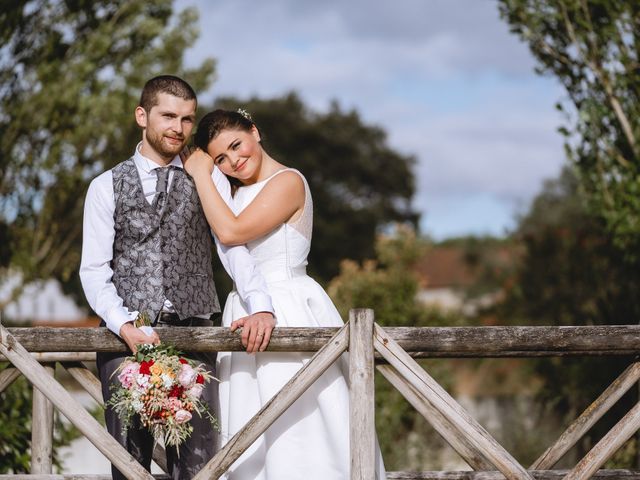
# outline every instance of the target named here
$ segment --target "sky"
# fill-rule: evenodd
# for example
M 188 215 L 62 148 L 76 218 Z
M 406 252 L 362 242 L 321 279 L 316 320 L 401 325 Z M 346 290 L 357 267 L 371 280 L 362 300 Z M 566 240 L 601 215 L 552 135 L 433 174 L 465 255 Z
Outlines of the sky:
M 437 240 L 460 235 L 504 235 L 513 229 L 517 215 L 524 212 L 544 180 L 556 176 L 565 161 L 561 137 L 556 131 L 563 121 L 554 104 L 563 97 L 562 87 L 554 79 L 534 73 L 535 62 L 526 45 L 509 31 L 494 0 L 323 0 L 271 0 L 262 2 L 247 0 L 177 0 L 176 9 L 194 5 L 199 10 L 201 37 L 185 54 L 186 65 L 197 65 L 208 56 L 217 60 L 217 79 L 209 91 L 200 93 L 201 100 L 209 101 L 218 96 L 273 98 L 295 90 L 312 110 L 324 112 L 335 99 L 343 109 L 357 109 L 365 123 L 380 126 L 387 132 L 389 145 L 400 153 L 415 155 L 416 194 L 413 207 L 421 213 L 421 232 Z

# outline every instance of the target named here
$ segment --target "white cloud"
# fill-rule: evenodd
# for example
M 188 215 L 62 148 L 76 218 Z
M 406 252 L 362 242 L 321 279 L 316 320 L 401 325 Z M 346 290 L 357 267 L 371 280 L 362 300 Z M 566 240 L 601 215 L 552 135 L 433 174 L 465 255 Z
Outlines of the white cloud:
M 202 37 L 187 54 L 187 61 L 195 64 L 208 55 L 218 59 L 218 80 L 211 91 L 200 96 L 205 102 L 218 95 L 271 97 L 295 89 L 312 109 L 323 110 L 336 98 L 344 108 L 357 108 L 365 121 L 384 127 L 394 148 L 417 157 L 416 171 L 418 190 L 414 204 L 425 213 L 425 229 L 440 236 L 464 233 L 501 232 L 511 224 L 514 208 L 523 206 L 539 189 L 542 180 L 558 173 L 563 158 L 561 139 L 555 131 L 561 121 L 552 106 L 562 92 L 552 80 L 538 77 L 533 73 L 534 62 L 525 45 L 508 32 L 508 26 L 499 19 L 496 2 L 483 0 L 403 0 L 396 2 L 355 0 L 348 2 L 329 0 L 324 2 L 275 0 L 269 2 L 182 0 L 176 6 L 196 5 L 200 9 Z

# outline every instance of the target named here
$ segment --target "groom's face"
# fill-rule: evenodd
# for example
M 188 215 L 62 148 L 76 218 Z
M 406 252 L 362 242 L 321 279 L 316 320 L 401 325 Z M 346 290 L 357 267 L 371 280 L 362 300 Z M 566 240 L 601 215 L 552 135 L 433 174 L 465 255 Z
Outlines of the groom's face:
M 196 100 L 187 100 L 165 93 L 158 93 L 158 103 L 147 112 L 140 106 L 136 111 L 136 118 L 140 126 L 144 128 L 143 141 L 156 153 L 168 162 L 181 152 L 190 137 L 195 122 Z

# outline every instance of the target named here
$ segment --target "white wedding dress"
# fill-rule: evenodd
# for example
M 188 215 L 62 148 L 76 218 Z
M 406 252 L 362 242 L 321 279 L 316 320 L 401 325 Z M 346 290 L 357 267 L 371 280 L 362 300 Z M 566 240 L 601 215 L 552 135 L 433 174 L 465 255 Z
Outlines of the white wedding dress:
M 226 475 L 229 480 L 345 480 L 350 479 L 348 365 L 346 354 L 333 365 L 233 464 Z M 251 242 L 247 246 L 266 282 L 273 302 L 278 327 L 341 327 L 343 322 L 337 310 L 322 287 L 305 273 L 311 238 L 313 210 L 311 197 L 306 180 L 297 170 L 283 169 L 263 181 L 239 188 L 234 198 L 234 210 L 237 215 L 251 202 L 270 179 L 284 171 L 294 171 L 302 177 L 306 194 L 304 210 L 298 219 L 282 225 L 264 237 Z M 259 353 L 251 355 L 244 352 L 221 352 L 218 356 L 217 374 L 219 378 L 221 440 L 221 447 L 249 421 L 313 355 L 306 353 Z M 228 297 L 223 314 L 223 326 L 229 326 L 233 320 L 246 316 L 247 312 L 237 293 L 233 290 Z M 377 454 L 376 479 L 385 479 L 385 474 L 381 454 Z

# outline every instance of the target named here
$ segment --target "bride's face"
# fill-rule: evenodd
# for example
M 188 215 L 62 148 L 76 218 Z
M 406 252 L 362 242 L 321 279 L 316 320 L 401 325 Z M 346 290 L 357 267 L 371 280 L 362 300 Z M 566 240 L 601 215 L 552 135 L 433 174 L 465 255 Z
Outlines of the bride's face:
M 262 160 L 262 148 L 259 142 L 260 138 L 258 131 L 254 128 L 249 132 L 242 130 L 225 130 L 221 132 L 214 138 L 210 141 L 207 151 L 223 174 L 237 178 L 244 184 L 254 183 L 257 179 Z

